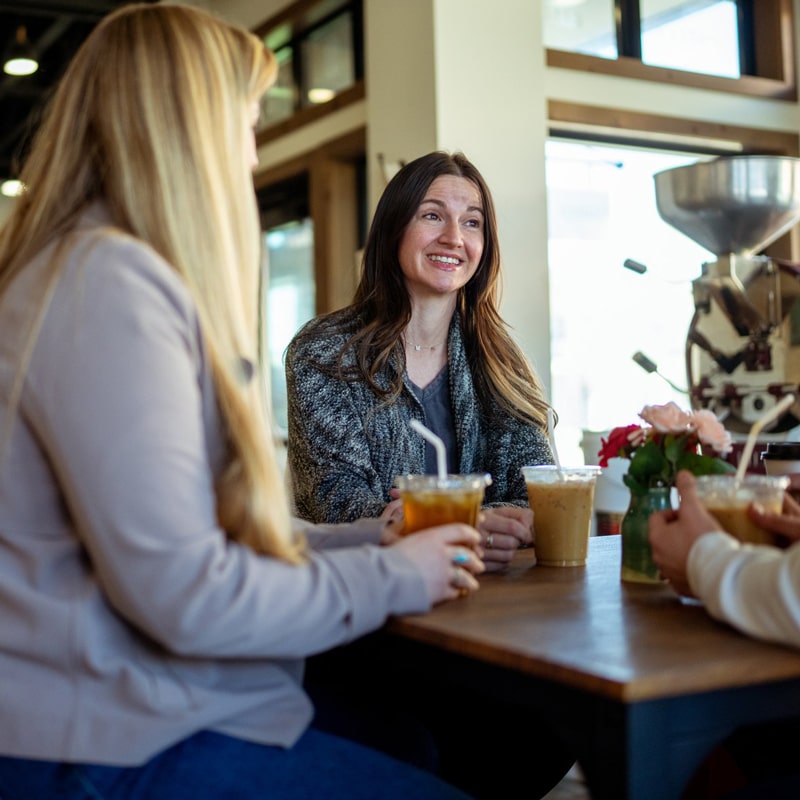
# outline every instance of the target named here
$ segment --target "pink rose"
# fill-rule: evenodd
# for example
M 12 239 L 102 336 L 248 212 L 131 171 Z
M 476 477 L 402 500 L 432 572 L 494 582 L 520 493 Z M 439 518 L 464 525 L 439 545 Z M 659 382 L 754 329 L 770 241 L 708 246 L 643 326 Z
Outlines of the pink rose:
M 692 420 L 692 415 L 682 410 L 673 401 L 664 405 L 657 405 L 645 406 L 639 416 L 660 433 L 673 433 L 677 434 L 685 432 Z
M 706 409 L 695 412 L 692 416 L 691 424 L 696 430 L 701 443 L 706 444 L 722 455 L 729 453 L 732 448 L 732 440 L 730 434 L 712 412 Z

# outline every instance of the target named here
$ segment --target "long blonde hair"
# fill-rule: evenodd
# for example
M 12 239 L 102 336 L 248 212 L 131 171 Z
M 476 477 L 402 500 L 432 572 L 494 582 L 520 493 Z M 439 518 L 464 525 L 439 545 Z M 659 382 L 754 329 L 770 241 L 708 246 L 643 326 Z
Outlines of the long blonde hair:
M 185 281 L 197 305 L 219 403 L 229 440 L 228 463 L 216 486 L 218 520 L 229 536 L 261 552 L 295 563 L 302 561 L 302 541 L 292 536 L 288 501 L 256 381 L 244 387 L 240 359 L 257 359 L 258 275 L 260 263 L 260 230 L 250 168 L 243 146 L 250 106 L 261 97 L 277 76 L 276 57 L 252 34 L 188 5 L 128 5 L 104 18 L 80 48 L 51 101 L 20 177 L 26 187 L 0 234 L 0 294 L 24 265 L 49 243 L 66 235 L 89 204 L 98 198 L 106 203 L 115 226 L 152 246 Z M 60 262 L 54 258 L 51 269 L 56 280 Z

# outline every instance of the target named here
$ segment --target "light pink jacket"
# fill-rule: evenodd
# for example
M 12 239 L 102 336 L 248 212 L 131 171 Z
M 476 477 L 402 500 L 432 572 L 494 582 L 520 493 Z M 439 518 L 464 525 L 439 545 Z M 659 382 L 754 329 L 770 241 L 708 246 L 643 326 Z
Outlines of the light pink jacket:
M 15 415 L 8 415 L 9 398 L 36 305 L 45 292 L 49 250 L 29 265 L 0 300 L 0 434 L 11 431 L 6 450 L 0 453 L 0 753 L 13 756 L 134 765 L 202 728 L 290 747 L 308 726 L 313 711 L 301 685 L 303 658 L 380 627 L 390 614 L 424 612 L 430 605 L 422 576 L 400 551 L 376 546 L 379 523 L 373 519 L 361 525 L 306 527 L 310 542 L 326 546 L 300 568 L 260 556 L 227 541 L 216 523 L 213 484 L 221 460 L 222 434 L 195 307 L 179 277 L 150 247 L 107 226 L 104 209 L 94 207 L 69 245 L 67 262 L 42 321 Z

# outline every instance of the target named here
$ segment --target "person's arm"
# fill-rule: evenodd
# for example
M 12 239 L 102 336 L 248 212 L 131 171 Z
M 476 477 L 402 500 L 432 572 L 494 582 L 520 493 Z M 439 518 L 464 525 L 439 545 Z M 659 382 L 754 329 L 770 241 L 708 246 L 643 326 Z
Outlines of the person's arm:
M 294 529 L 304 535 L 310 547 L 317 550 L 335 549 L 343 547 L 350 547 L 365 544 L 382 544 L 386 538 L 387 520 L 379 518 L 366 518 L 357 520 L 351 523 L 331 524 L 314 524 L 305 520 L 294 518 L 293 523 Z
M 694 478 L 689 472 L 682 471 L 677 474 L 676 485 L 680 495 L 680 505 L 677 510 L 653 513 L 649 521 L 649 536 L 654 559 L 661 573 L 681 594 L 698 596 L 712 616 L 758 638 L 800 646 L 800 544 L 786 551 L 770 546 L 743 545 L 722 530 L 717 520 L 707 511 L 697 497 Z
M 73 528 L 62 535 L 77 537 L 86 551 L 87 577 L 95 575 L 104 599 L 113 612 L 168 650 L 192 656 L 298 658 L 350 640 L 381 625 L 389 614 L 426 611 L 431 603 L 423 572 L 399 547 L 363 546 L 310 554 L 307 565 L 295 566 L 256 554 L 228 540 L 217 525 L 211 459 L 222 450 L 222 442 L 214 439 L 216 407 L 194 308 L 178 277 L 152 251 L 128 239 L 100 244 L 59 283 L 34 351 L 23 400 L 25 417 L 45 449 L 63 496 Z
M 324 374 L 311 363 L 312 354 L 307 347 L 300 349 L 294 341 L 287 350 L 286 363 L 289 443 L 287 456 L 297 514 L 301 517 L 319 523 L 334 523 L 379 516 L 391 499 L 372 458 L 363 416 L 373 410 L 359 408 L 353 401 L 353 386 Z M 325 354 L 332 360 L 336 357 L 332 349 Z M 392 441 L 384 441 L 381 446 L 392 447 Z
M 755 637 L 800 648 L 800 545 L 795 545 L 786 551 L 768 546 L 741 545 L 731 537 L 722 533 L 709 533 L 699 538 L 690 550 L 688 561 L 688 580 L 693 591 L 703 602 L 711 615 Z

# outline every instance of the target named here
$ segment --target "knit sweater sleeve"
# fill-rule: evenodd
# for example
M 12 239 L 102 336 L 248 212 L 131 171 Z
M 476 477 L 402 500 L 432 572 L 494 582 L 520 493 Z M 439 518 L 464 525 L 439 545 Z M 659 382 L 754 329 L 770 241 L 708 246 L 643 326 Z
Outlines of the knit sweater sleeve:
M 754 637 L 778 643 L 800 646 L 800 542 L 785 551 L 767 546 L 743 545 L 732 537 L 722 532 L 712 532 L 704 535 L 697 540 L 690 551 L 688 563 L 688 577 L 691 588 L 704 603 L 709 614 Z
M 390 499 L 371 457 L 365 425 L 363 404 L 358 401 L 358 387 L 328 374 L 319 367 L 320 363 L 332 365 L 343 340 L 335 336 L 315 336 L 298 341 L 297 336 L 287 349 L 286 368 L 288 411 L 288 465 L 296 512 L 299 517 L 318 523 L 350 522 L 362 517 L 374 517 L 380 514 Z M 384 446 L 391 447 L 391 441 L 386 441 Z

